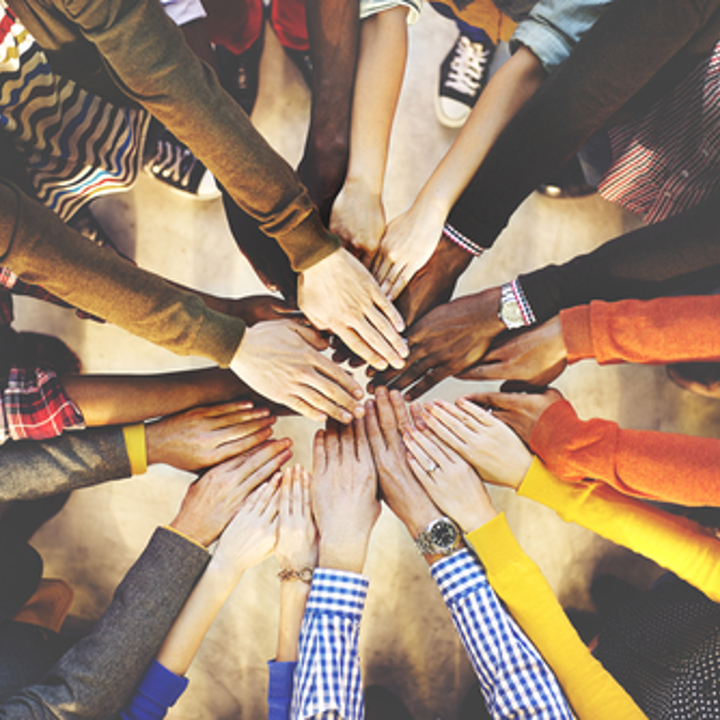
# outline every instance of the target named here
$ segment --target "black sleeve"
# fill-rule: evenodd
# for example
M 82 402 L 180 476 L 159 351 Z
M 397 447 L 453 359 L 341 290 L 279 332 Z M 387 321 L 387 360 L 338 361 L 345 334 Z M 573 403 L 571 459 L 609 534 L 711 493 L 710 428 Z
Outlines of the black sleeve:
M 710 292 L 720 285 L 720 197 L 716 196 L 688 211 L 660 223 L 642 228 L 609 241 L 592 252 L 577 257 L 562 265 L 550 265 L 519 277 L 520 283 L 538 321 L 542 323 L 563 309 L 597 300 L 615 301 L 628 298 L 646 299 L 674 294 L 696 294 Z
M 720 12 L 720 0 L 616 0 L 581 41 L 568 59 L 539 89 L 515 117 L 497 140 L 480 168 L 450 213 L 448 223 L 483 247 L 491 246 L 515 210 L 533 190 L 548 179 L 673 58 L 673 63 L 684 60 L 681 50 L 714 25 Z

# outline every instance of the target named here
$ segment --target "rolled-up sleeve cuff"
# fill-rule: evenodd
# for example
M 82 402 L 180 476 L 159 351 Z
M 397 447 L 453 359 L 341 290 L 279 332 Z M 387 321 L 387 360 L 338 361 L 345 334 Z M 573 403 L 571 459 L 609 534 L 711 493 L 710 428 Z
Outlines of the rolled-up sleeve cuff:
M 591 309 L 589 305 L 581 305 L 560 312 L 563 339 L 567 350 L 567 360 L 570 365 L 583 359 L 591 358 L 595 355 L 592 338 L 591 323 Z
M 359 621 L 362 614 L 365 604 L 369 582 L 366 577 L 350 572 L 320 568 L 315 570 L 310 594 L 307 602 L 306 613 L 340 613 L 356 617 Z
M 476 592 L 478 588 L 486 584 L 485 574 L 475 557 L 467 550 L 463 549 L 448 557 L 443 558 L 431 566 L 430 571 L 437 585 L 446 604 L 450 605 L 466 595 Z

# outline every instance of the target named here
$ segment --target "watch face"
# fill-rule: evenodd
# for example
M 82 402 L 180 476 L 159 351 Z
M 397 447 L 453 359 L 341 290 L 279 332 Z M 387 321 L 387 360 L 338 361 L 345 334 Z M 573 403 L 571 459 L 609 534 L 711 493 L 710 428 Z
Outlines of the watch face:
M 436 522 L 430 530 L 430 538 L 432 543 L 439 549 L 449 549 L 454 545 L 458 537 L 458 533 L 456 528 L 452 523 L 447 520 L 441 519 Z
M 511 326 L 515 326 L 524 324 L 520 306 L 516 301 L 511 300 L 504 303 L 502 307 L 502 316 L 506 323 Z

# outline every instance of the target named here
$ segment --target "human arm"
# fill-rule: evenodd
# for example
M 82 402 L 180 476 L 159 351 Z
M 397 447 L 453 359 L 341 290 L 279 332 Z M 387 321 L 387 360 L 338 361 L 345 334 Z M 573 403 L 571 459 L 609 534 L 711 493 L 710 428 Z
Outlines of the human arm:
M 298 168 L 298 175 L 309 190 L 311 197 L 318 207 L 324 223 L 328 223 L 332 204 L 346 176 L 349 149 L 352 100 L 354 83 L 348 80 L 355 77 L 359 40 L 359 0 L 319 0 L 306 5 L 306 19 L 313 69 L 312 99 L 310 123 L 303 157 Z
M 168 708 L 177 700 L 178 695 L 175 691 L 168 698 L 167 685 L 182 691 L 188 682 L 183 678 L 216 616 L 235 588 L 246 570 L 262 561 L 272 550 L 276 541 L 278 473 L 246 497 L 234 517 L 224 531 L 214 555 L 166 637 L 155 659 L 122 714 L 123 720 L 150 720 L 164 718 Z
M 292 708 L 292 718 L 338 717 L 348 720 L 360 719 L 364 712 L 358 653 L 358 632 L 369 581 L 362 575 L 370 534 L 380 512 L 375 469 L 363 422 L 357 421 L 339 431 L 334 426 L 316 434 L 311 492 L 312 505 L 319 535 L 318 567 L 315 572 L 300 635 L 298 664 L 295 672 Z M 332 671 L 339 663 L 340 671 Z
M 717 3 L 642 2 L 613 2 L 583 38 L 569 57 L 512 120 L 488 154 L 483 164 L 452 210 L 447 222 L 483 247 L 490 247 L 521 201 L 555 171 L 662 69 L 673 69 L 670 61 L 703 32 L 706 25 L 715 29 Z M 631 74 L 624 71 L 629 67 L 634 68 Z
M 407 54 L 407 8 L 401 4 L 362 19 L 360 47 L 353 102 L 348 171 L 342 188 L 334 203 L 330 219 L 330 227 L 370 268 L 385 228 L 385 216 L 382 197 L 391 131 L 403 79 Z
M 431 403 L 422 414 L 423 421 L 451 448 L 462 455 L 486 481 L 506 487 L 555 510 L 564 521 L 576 523 L 610 540 L 645 556 L 691 583 L 714 599 L 720 594 L 716 557 L 720 551 L 720 543 L 714 533 L 687 519 L 664 511 L 618 492 L 604 483 L 588 480 L 573 484 L 562 481 L 550 472 L 538 458 L 533 458 L 518 436 L 504 423 L 476 404 L 460 399 L 455 406 L 442 401 Z
M 613 711 L 623 718 L 644 717 L 632 700 L 592 656 L 575 632 L 539 570 L 523 553 L 506 524 L 504 515 L 498 515 L 494 509 L 480 477 L 462 457 L 426 425 L 406 432 L 406 444 L 411 454 L 410 463 L 415 475 L 432 498 L 445 513 L 457 520 L 485 568 L 473 569 L 471 558 L 454 555 L 433 565 L 432 571 L 452 611 L 456 624 L 476 667 L 488 704 L 496 717 L 512 716 L 513 707 L 528 705 L 531 697 L 542 697 L 546 703 L 531 710 L 541 717 L 573 717 L 557 684 L 561 685 L 577 716 L 581 718 L 603 718 Z M 500 622 L 495 616 L 497 606 L 504 613 L 493 592 L 481 586 L 489 581 L 523 631 L 510 622 L 503 647 L 507 647 L 517 662 L 506 669 L 502 663 L 494 664 L 493 632 L 472 632 L 475 624 L 467 619 L 479 615 L 479 622 Z M 474 579 L 476 597 L 469 593 L 468 608 L 452 606 L 464 594 L 457 575 L 461 572 Z M 519 693 L 508 692 L 508 688 L 524 688 L 526 683 L 517 679 L 529 665 L 532 669 L 529 681 L 538 683 L 538 688 L 527 697 Z M 428 472 L 428 462 L 435 468 Z
M 408 210 L 391 221 L 381 241 L 375 274 L 383 289 L 392 298 L 396 298 L 415 274 L 431 257 L 442 235 L 445 221 L 454 204 L 473 176 L 502 130 L 546 78 L 541 62 L 529 48 L 521 47 L 493 76 L 479 98 L 468 119 L 450 148 L 424 185 Z

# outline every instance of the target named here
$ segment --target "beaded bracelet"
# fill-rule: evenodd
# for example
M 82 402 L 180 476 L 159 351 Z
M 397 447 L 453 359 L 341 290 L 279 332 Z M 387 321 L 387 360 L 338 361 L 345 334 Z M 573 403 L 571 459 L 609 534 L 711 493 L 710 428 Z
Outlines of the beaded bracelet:
M 298 571 L 291 569 L 283 569 L 278 574 L 278 578 L 282 581 L 293 580 L 297 579 L 308 584 L 312 583 L 314 571 L 312 567 L 306 567 Z

